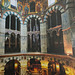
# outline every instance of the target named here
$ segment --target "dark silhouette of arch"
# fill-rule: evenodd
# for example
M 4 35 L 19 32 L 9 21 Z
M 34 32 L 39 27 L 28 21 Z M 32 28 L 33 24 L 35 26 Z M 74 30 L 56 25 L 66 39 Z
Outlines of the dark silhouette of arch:
M 50 34 L 48 34 L 48 53 L 52 53 L 52 54 L 64 54 L 64 45 L 63 45 L 63 33 L 62 30 L 59 30 L 59 32 L 58 33 L 55 31 L 52 32 L 52 36 L 50 36 Z M 58 34 L 58 35 L 57 35 Z
M 10 60 L 10 61 L 6 63 L 5 68 L 5 70 L 4 75 L 20 75 L 20 69 L 21 71 L 20 66 L 21 68 L 19 61 L 15 60 Z
M 48 75 L 66 75 L 65 72 L 65 70 L 62 64 L 58 63 L 59 62 L 50 61 L 48 65 Z
M 17 42 L 17 52 L 20 52 L 20 46 L 21 48 L 20 44 L 21 40 L 20 42 L 21 37 L 20 39 L 20 34 L 17 34 L 17 40 L 16 38 Z
M 12 33 L 11 36 L 10 41 L 11 39 L 11 53 L 12 53 L 16 52 L 15 45 L 15 33 Z
M 28 61 L 27 65 L 28 63 L 27 67 L 30 73 L 31 71 L 31 74 L 33 70 L 34 71 L 34 73 L 36 68 L 38 74 L 41 70 L 41 64 L 40 60 L 33 58 L 32 58 Z
M 5 24 L 5 28 L 8 29 L 9 29 L 9 14 L 6 18 Z
M 57 11 L 57 25 L 62 25 L 61 17 L 61 13 L 58 9 Z
M 48 28 L 47 26 L 48 29 L 59 25 L 62 25 L 61 18 L 61 12 L 59 10 L 55 10 L 57 11 L 52 11 L 54 12 L 50 13 L 50 15 L 48 15 L 47 22 Z
M 57 13 L 53 12 L 51 14 L 51 25 L 52 23 L 51 27 L 55 27 L 56 25 L 56 14 Z
M 18 17 L 17 19 L 17 30 L 20 31 L 20 26 L 21 28 L 20 24 L 20 21 Z
M 5 33 L 5 53 L 8 53 L 10 49 L 9 45 L 9 41 L 10 37 L 9 38 L 9 33 Z
M 14 30 L 15 30 L 15 18 L 16 16 L 15 15 L 11 15 L 11 29 Z

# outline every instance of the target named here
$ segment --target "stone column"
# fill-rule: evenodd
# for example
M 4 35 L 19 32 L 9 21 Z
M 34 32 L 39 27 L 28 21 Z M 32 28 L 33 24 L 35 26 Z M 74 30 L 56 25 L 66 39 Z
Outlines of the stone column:
M 9 34 L 9 49 L 11 46 L 11 34 Z
M 51 19 L 51 13 L 50 16 L 50 28 L 52 27 L 51 24 L 52 26 Z
M 32 34 L 30 34 L 30 48 L 32 51 Z M 30 33 L 32 31 L 31 20 L 30 18 Z
M 24 59 L 20 61 L 21 65 L 21 75 L 27 75 L 26 70 L 27 72 L 27 61 L 28 60 Z
M 5 19 L 0 18 L 0 54 L 4 54 L 5 50 Z
M 15 19 L 15 29 L 17 32 L 17 16 Z M 15 46 L 17 49 L 17 33 L 15 36 Z
M 75 20 L 71 26 L 72 32 L 72 46 L 73 52 L 73 56 L 75 56 Z
M 75 36 L 73 35 L 75 35 L 74 30 L 75 32 L 75 27 L 71 27 L 73 22 L 72 21 L 74 16 L 75 18 L 75 12 L 74 14 L 75 10 L 75 7 L 74 0 L 66 0 L 66 6 L 65 10 L 66 10 L 62 15 L 62 24 L 63 32 L 64 46 L 64 50 L 65 54 L 69 55 L 73 55 L 73 49 L 75 41 L 74 42 L 75 37 L 74 39 Z
M 15 48 L 17 48 L 17 33 L 15 36 Z
M 75 0 L 66 0 L 66 7 L 68 14 L 69 18 L 69 22 L 71 29 L 70 30 L 71 36 L 72 48 L 72 52 L 75 57 L 75 21 L 73 21 L 73 19 L 75 16 Z
M 32 34 L 30 34 L 30 48 L 32 51 Z
M 55 14 L 56 12 L 56 26 L 58 26 L 58 21 L 57 10 L 56 10 Z
M 11 29 L 11 15 L 9 15 L 9 29 Z
M 22 24 L 21 27 L 21 53 L 26 53 L 27 51 L 27 25 Z
M 15 30 L 17 30 L 17 16 L 15 19 Z
M 62 17 L 62 26 L 63 36 L 64 48 L 64 53 L 68 55 L 73 55 L 72 46 L 72 39 L 70 26 L 70 22 L 69 11 L 68 10 L 66 11 L 61 15 Z
M 37 19 L 35 19 L 35 29 L 37 32 Z
M 31 24 L 31 18 L 30 21 L 30 31 L 32 31 Z
M 41 52 L 43 53 L 47 53 L 47 39 L 46 26 L 46 22 L 45 22 L 41 24 L 40 25 L 40 33 L 41 45 Z

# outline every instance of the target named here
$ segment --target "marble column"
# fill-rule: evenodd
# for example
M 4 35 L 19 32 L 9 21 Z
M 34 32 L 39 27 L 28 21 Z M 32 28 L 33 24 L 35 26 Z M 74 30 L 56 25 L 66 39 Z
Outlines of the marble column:
M 17 30 L 17 16 L 15 19 L 15 30 Z
M 47 39 L 46 26 L 46 22 L 45 22 L 41 24 L 40 25 L 40 33 L 41 45 L 41 52 L 43 53 L 47 53 Z
M 50 28 L 52 28 L 51 17 L 51 13 L 50 16 Z
M 17 16 L 15 19 L 15 29 L 17 32 Z M 17 49 L 17 33 L 15 36 L 15 46 Z
M 63 36 L 64 48 L 64 53 L 68 55 L 73 55 L 72 46 L 72 37 L 71 32 L 72 34 L 70 27 L 70 22 L 69 11 L 68 10 L 60 16 L 62 16 L 62 26 Z
M 11 15 L 9 15 L 9 29 L 11 29 Z
M 30 35 L 30 48 L 32 51 L 32 34 L 28 34 Z M 32 23 L 30 18 L 30 33 L 32 30 L 31 22 Z
M 21 53 L 26 53 L 27 51 L 27 25 L 21 24 Z
M 4 54 L 5 50 L 5 19 L 0 18 L 0 54 Z

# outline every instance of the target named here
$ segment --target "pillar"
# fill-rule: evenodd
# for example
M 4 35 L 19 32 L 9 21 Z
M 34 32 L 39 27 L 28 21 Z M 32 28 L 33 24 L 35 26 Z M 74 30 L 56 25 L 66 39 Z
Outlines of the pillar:
M 74 39 L 75 35 L 74 37 L 75 34 L 74 31 L 75 31 L 74 27 L 71 27 L 73 22 L 74 21 L 72 21 L 75 15 L 75 12 L 74 14 L 75 10 L 74 7 L 75 9 L 74 0 L 66 0 L 66 6 L 65 10 L 66 10 L 62 15 L 62 24 L 63 32 L 64 46 L 64 50 L 65 54 L 69 55 L 73 55 L 73 49 L 75 41 L 74 42 L 75 37 Z
M 50 16 L 50 28 L 52 28 L 51 17 L 51 13 Z
M 0 54 L 4 54 L 5 50 L 5 19 L 0 18 Z
M 40 33 L 41 45 L 41 52 L 43 53 L 47 53 L 47 39 L 46 26 L 46 22 L 42 23 L 40 25 Z
M 27 25 L 21 24 L 21 53 L 26 53 L 27 51 Z
M 61 15 L 62 17 L 62 27 L 63 35 L 64 47 L 64 53 L 68 55 L 73 55 L 72 46 L 72 39 L 70 26 L 70 22 L 69 11 L 68 10 L 66 11 Z
M 30 48 L 32 51 L 32 34 L 30 34 Z M 31 18 L 30 21 L 30 33 L 32 31 L 31 22 Z
M 11 15 L 9 15 L 9 29 L 11 29 Z
M 17 32 L 17 16 L 15 19 L 15 29 Z M 15 36 L 15 46 L 17 49 L 17 33 Z

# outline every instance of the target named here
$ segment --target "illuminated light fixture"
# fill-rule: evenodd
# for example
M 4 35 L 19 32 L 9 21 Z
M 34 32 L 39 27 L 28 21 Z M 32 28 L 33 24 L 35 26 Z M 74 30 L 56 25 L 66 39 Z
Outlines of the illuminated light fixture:
M 18 63 L 15 63 L 15 69 L 17 69 L 18 65 Z
M 60 67 L 59 64 L 56 64 L 56 69 L 58 72 Z

